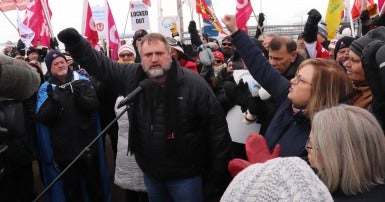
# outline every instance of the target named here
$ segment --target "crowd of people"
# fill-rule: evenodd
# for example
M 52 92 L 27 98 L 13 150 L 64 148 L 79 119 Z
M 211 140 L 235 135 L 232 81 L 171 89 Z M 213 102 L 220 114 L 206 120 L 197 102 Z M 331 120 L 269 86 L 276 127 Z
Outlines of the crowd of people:
M 369 19 L 363 11 L 360 20 L 364 21 L 361 37 L 355 37 L 343 26 L 334 39 L 328 41 L 327 27 L 317 9 L 311 9 L 303 31 L 296 40 L 273 33 L 263 33 L 264 14 L 260 12 L 257 33 L 253 36 L 237 28 L 235 15 L 226 15 L 221 19 L 230 34 L 219 41 L 199 32 L 194 20 L 187 25 L 192 45 L 187 45 L 174 33 L 170 37 L 137 29 L 131 43 L 122 43 L 118 51 L 118 60 L 114 61 L 102 51 L 96 49 L 73 27 L 60 31 L 57 37 L 65 46 L 65 52 L 58 50 L 56 38 L 52 38 L 50 47 L 25 47 L 21 40 L 15 45 L 8 41 L 2 53 L 14 60 L 23 60 L 40 75 L 40 87 L 30 98 L 20 100 L 23 110 L 24 134 L 15 138 L 1 138 L 8 147 L 0 152 L 0 164 L 4 169 L 0 174 L 0 201 L 31 201 L 35 199 L 32 165 L 33 160 L 37 160 L 42 183 L 48 189 L 45 197 L 47 201 L 111 201 L 111 182 L 124 189 L 126 201 L 153 202 L 163 201 L 188 202 L 280 200 L 298 201 L 381 201 L 385 196 L 385 161 L 383 157 L 385 150 L 385 69 L 385 14 Z M 243 120 L 236 126 L 240 128 L 257 123 L 259 130 L 251 134 L 230 134 L 228 112 L 238 106 Z M 113 182 L 110 181 L 105 152 L 106 133 L 111 140 L 114 168 Z M 126 95 L 137 91 L 136 95 L 121 106 Z M 11 130 L 2 130 L 7 126 L 1 125 L 1 135 L 8 136 Z M 243 142 L 233 140 L 240 135 L 246 137 Z

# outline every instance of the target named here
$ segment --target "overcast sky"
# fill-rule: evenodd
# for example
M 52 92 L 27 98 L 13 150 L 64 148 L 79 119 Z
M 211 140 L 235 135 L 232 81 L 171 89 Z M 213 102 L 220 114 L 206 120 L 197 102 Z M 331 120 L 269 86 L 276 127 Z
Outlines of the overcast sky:
M 251 0 L 256 16 L 261 11 L 265 13 L 266 18 L 265 24 L 270 25 L 299 23 L 306 21 L 307 16 L 306 12 L 315 7 L 324 17 L 327 8 L 328 0 Z M 64 28 L 73 27 L 80 31 L 81 29 L 83 0 L 49 0 L 49 4 L 53 14 L 51 21 L 53 29 L 55 35 Z M 132 32 L 130 19 L 125 23 L 127 16 L 130 0 L 108 0 L 109 4 L 111 8 L 115 21 L 119 33 L 128 33 Z M 151 0 L 152 5 L 149 9 L 151 31 L 157 31 L 158 24 L 159 8 L 161 8 L 163 16 L 177 16 L 176 0 Z M 17 31 L 7 19 L 4 15 L 0 15 L 0 42 L 4 42 L 8 40 L 17 41 L 18 37 Z M 226 14 L 235 14 L 235 10 L 236 0 L 211 0 L 214 6 L 214 10 L 218 18 L 222 18 Z M 184 30 L 187 30 L 188 23 L 191 19 L 191 15 L 187 5 L 183 7 Z M 4 13 L 16 26 L 16 11 L 9 11 Z M 104 0 L 89 0 L 91 6 L 104 5 Z M 252 16 L 247 24 L 255 24 L 256 20 Z M 199 20 L 195 15 L 193 20 Z M 22 16 L 24 15 L 24 11 L 22 11 Z

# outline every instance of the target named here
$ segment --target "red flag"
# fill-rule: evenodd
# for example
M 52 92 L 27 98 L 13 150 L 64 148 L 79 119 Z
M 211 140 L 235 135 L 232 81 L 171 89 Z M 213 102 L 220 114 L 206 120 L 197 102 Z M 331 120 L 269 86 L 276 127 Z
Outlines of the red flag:
M 0 0 L 0 11 L 5 12 L 11 10 L 17 10 L 15 9 L 21 10 L 25 10 L 27 7 L 27 1 L 25 0 Z
M 251 4 L 249 0 L 237 0 L 236 9 L 236 23 L 238 28 L 245 31 L 247 34 L 248 30 L 247 25 L 247 21 L 248 21 L 252 12 L 252 8 Z
M 357 19 L 359 17 L 362 10 L 362 0 L 355 0 L 351 10 L 351 14 L 352 18 L 353 21 Z M 373 0 L 366 0 L 367 8 L 370 5 L 374 4 Z
M 151 1 L 149 0 L 143 0 L 141 1 L 149 7 L 151 7 Z
M 118 56 L 119 40 L 119 36 L 115 23 L 113 16 L 108 3 L 107 0 L 106 1 L 107 20 L 107 28 L 108 26 L 107 35 L 107 39 L 111 53 L 111 59 L 116 60 L 118 60 Z
M 30 0 L 26 10 L 25 17 L 23 24 L 30 28 L 35 34 L 35 36 L 33 40 L 32 41 L 32 45 L 36 47 L 41 46 L 45 46 L 49 47 L 50 43 L 50 35 L 51 35 L 48 23 L 48 21 L 45 17 L 43 8 L 42 3 L 40 0 Z M 53 16 L 49 8 L 48 4 L 48 0 L 45 0 L 47 5 L 48 9 L 49 16 Z
M 92 45 L 94 48 L 97 44 L 99 40 L 98 32 L 97 31 L 94 20 L 93 19 L 91 8 L 88 1 L 87 2 L 87 6 L 85 6 L 85 15 L 86 19 L 84 25 L 84 36 L 86 36 L 88 41 L 92 44 Z
M 383 6 L 385 2 L 385 0 L 378 0 L 378 7 L 380 12 L 383 11 Z M 381 12 L 380 14 L 382 14 Z
M 209 21 L 214 26 L 217 31 L 223 34 L 226 34 L 223 30 L 221 25 L 213 10 L 211 0 L 201 0 L 199 1 L 197 0 L 196 3 L 197 12 L 201 14 L 203 19 Z M 198 10 L 199 8 L 199 12 Z

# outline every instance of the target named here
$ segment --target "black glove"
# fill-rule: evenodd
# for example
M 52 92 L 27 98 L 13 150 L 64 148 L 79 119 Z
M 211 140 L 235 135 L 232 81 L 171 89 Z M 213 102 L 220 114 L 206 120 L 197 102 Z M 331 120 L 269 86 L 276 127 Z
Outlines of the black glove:
M 370 43 L 363 49 L 362 64 L 365 74 L 366 80 L 369 84 L 373 94 L 376 95 L 380 95 L 384 96 L 385 95 L 384 88 L 381 83 L 380 70 L 376 60 L 376 54 L 380 47 L 384 45 L 385 43 L 384 41 L 379 40 L 375 40 Z
M 24 43 L 20 38 L 17 43 L 17 44 L 16 48 L 17 46 L 17 52 L 18 50 L 19 54 L 25 56 L 25 48 L 26 48 Z
M 307 20 L 307 24 L 308 23 L 312 25 L 318 25 L 319 22 L 322 18 L 321 14 L 315 9 L 311 9 L 307 14 L 309 15 Z
M 58 39 L 66 45 L 66 46 L 69 45 L 77 44 L 82 38 L 82 37 L 78 32 L 76 29 L 72 28 L 67 28 L 59 32 L 58 37 Z
M 264 13 L 259 13 L 258 18 L 258 24 L 259 26 L 263 26 L 264 20 L 265 20 Z
M 47 91 L 48 99 L 58 106 L 61 106 L 61 104 L 59 92 L 59 87 L 56 87 L 54 91 L 53 88 L 51 84 L 50 83 L 47 87 Z
M 370 20 L 369 11 L 365 9 L 365 10 L 362 11 L 360 15 L 360 17 L 359 17 L 362 22 Z
M 251 94 L 249 90 L 247 82 L 245 84 L 241 78 L 238 85 L 236 83 L 228 81 L 229 82 L 225 82 L 224 87 L 226 96 L 235 104 L 240 106 L 246 110 L 249 103 L 249 100 L 251 96 Z
M 56 49 L 54 50 L 58 49 L 58 47 L 59 45 L 57 40 L 56 37 L 51 37 L 50 40 L 50 48 L 52 49 Z
M 192 20 L 192 21 L 189 22 L 188 29 L 189 33 L 191 33 L 197 31 L 196 22 Z

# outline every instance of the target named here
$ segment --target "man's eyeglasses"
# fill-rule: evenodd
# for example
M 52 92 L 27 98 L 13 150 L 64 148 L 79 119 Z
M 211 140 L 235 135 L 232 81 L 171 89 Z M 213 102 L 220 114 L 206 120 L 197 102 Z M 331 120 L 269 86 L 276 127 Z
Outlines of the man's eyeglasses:
M 297 85 L 297 84 L 301 82 L 302 83 L 310 85 L 313 85 L 311 83 L 301 78 L 302 77 L 298 74 L 296 74 L 294 78 L 294 80 L 293 84 Z
M 232 46 L 232 43 L 222 43 L 222 46 Z

